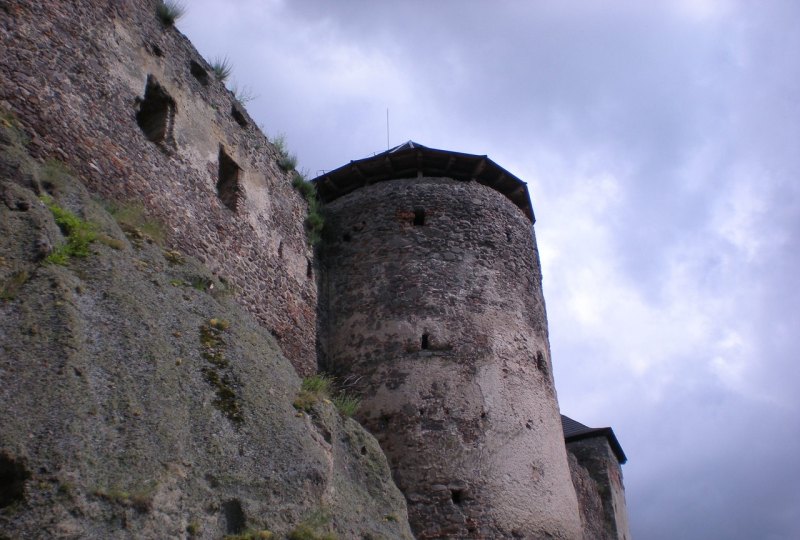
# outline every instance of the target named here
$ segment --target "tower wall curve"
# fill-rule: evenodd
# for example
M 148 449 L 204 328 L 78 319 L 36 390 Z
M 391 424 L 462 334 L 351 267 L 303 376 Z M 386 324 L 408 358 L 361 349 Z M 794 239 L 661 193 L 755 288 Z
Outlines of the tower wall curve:
M 323 366 L 359 392 L 363 400 L 359 419 L 378 438 L 391 463 L 395 480 L 406 496 L 413 529 L 419 538 L 501 538 L 524 537 L 579 538 L 581 534 L 577 501 L 571 483 L 553 380 L 537 246 L 530 217 L 501 193 L 482 183 L 439 177 L 388 180 L 364 186 L 325 204 L 326 233 L 320 255 L 320 355 Z

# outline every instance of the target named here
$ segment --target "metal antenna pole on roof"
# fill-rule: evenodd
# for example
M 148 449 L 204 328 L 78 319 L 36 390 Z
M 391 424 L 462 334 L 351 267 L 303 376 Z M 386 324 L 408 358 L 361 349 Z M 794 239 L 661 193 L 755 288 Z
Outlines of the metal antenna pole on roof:
M 389 110 L 387 106 L 386 113 L 386 117 L 387 137 L 387 149 L 388 151 L 390 147 L 389 126 Z

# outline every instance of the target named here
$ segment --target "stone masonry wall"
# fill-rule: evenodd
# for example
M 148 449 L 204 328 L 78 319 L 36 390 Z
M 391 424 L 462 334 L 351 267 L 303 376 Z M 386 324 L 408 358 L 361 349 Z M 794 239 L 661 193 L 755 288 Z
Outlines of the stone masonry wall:
M 30 135 L 29 150 L 40 159 L 59 159 L 83 177 L 96 194 L 107 200 L 139 203 L 167 225 L 168 245 L 199 258 L 218 275 L 232 283 L 238 300 L 276 336 L 284 352 L 302 375 L 316 371 L 316 288 L 311 255 L 303 225 L 307 204 L 291 185 L 290 177 L 276 165 L 277 151 L 221 82 L 215 80 L 208 64 L 177 29 L 163 25 L 155 15 L 156 1 L 108 0 L 43 1 L 11 0 L 0 3 L 0 106 L 12 112 Z
M 621 467 L 605 436 L 597 436 L 567 443 L 570 469 L 580 507 L 584 538 L 600 540 L 630 540 L 630 536 Z
M 581 532 L 576 498 L 570 480 L 552 374 L 539 263 L 530 220 L 512 202 L 488 186 L 444 178 L 421 178 L 381 182 L 363 187 L 325 205 L 326 229 L 321 256 L 321 338 L 323 366 L 351 383 L 364 396 L 359 419 L 379 440 L 392 465 L 395 480 L 408 499 L 411 525 L 418 538 L 580 538 Z

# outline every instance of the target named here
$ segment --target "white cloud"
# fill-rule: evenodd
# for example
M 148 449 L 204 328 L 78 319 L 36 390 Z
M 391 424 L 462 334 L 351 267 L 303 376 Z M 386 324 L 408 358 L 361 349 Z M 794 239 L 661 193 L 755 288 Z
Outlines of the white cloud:
M 686 16 L 691 20 L 697 22 L 707 21 L 719 18 L 729 13 L 731 9 L 731 1 L 727 0 L 677 0 L 674 5 L 679 14 Z

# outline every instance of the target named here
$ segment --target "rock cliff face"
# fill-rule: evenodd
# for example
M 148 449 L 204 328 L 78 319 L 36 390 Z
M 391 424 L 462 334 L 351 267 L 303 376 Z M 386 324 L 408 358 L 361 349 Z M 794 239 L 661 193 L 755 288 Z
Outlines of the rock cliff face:
M 307 415 L 292 407 L 301 382 L 272 335 L 234 302 L 230 284 L 221 281 L 195 259 L 157 245 L 141 231 L 154 223 L 138 215 L 140 228 L 131 223 L 129 207 L 124 230 L 59 161 L 42 164 L 26 156 L 25 134 L 10 115 L 3 114 L 0 135 L 0 538 L 215 538 L 252 531 L 271 531 L 277 539 L 293 532 L 303 538 L 324 538 L 327 533 L 343 538 L 410 538 L 404 499 L 392 482 L 387 462 L 374 438 L 351 419 L 341 417 L 331 404 L 320 400 Z

